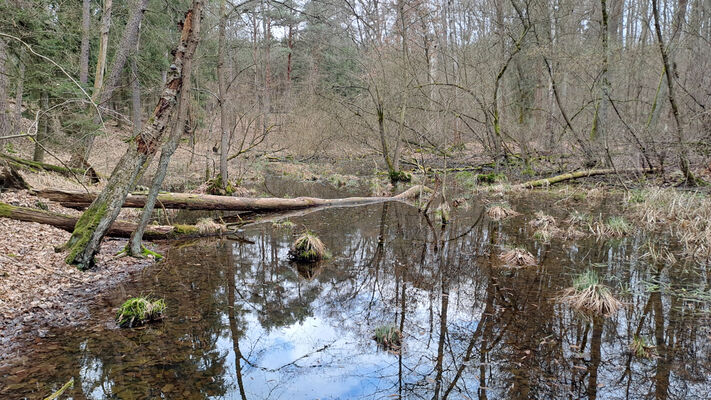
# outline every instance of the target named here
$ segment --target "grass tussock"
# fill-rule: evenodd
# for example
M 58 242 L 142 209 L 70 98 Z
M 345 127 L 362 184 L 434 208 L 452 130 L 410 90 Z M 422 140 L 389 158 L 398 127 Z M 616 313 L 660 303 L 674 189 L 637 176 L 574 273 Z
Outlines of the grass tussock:
M 398 351 L 401 347 L 402 343 L 402 334 L 398 328 L 393 325 L 384 325 L 376 328 L 374 338 L 379 345 L 388 350 Z
M 487 216 L 493 220 L 500 220 L 519 215 L 521 214 L 512 209 L 509 205 L 504 203 L 499 204 L 493 204 L 489 206 L 486 210 Z
M 529 252 L 524 249 L 520 248 L 516 248 L 505 251 L 499 255 L 500 260 L 502 260 L 506 265 L 514 268 L 518 268 L 537 265 L 536 258 Z
M 166 306 L 164 299 L 153 300 L 141 296 L 127 299 L 120 307 L 116 315 L 116 321 L 120 327 L 130 327 L 139 326 L 152 321 L 156 321 L 162 319 Z
M 319 238 L 312 233 L 307 231 L 297 238 L 292 245 L 289 255 L 293 261 L 302 262 L 316 262 L 328 258 L 329 254 L 325 245 Z
M 590 228 L 592 233 L 599 237 L 615 237 L 617 238 L 626 236 L 632 233 L 632 227 L 623 216 L 611 216 L 604 222 L 600 220 L 591 225 Z
M 622 307 L 622 303 L 615 298 L 608 287 L 601 282 L 598 273 L 591 269 L 585 272 L 574 279 L 573 287 L 566 289 L 560 299 L 564 303 L 583 313 L 604 316 L 609 316 L 614 314 Z
M 708 262 L 711 258 L 711 198 L 706 194 L 695 192 L 682 192 L 672 188 L 657 188 L 644 190 L 627 200 L 634 216 L 648 230 L 663 229 L 671 233 L 682 245 L 682 255 L 693 258 L 700 263 Z
M 197 221 L 196 226 L 199 233 L 204 235 L 209 234 L 218 233 L 222 233 L 226 231 L 226 226 L 222 224 L 218 223 L 213 220 L 209 218 L 204 218 Z

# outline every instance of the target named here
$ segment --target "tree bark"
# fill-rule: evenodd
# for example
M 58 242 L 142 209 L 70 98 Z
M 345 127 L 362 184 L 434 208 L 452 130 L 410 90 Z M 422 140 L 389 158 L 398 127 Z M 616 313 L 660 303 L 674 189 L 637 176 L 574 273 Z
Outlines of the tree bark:
M 37 135 L 35 138 L 35 145 L 33 155 L 33 161 L 35 162 L 42 163 L 44 159 L 44 148 L 42 147 L 48 135 L 49 116 L 47 113 L 49 106 L 48 94 L 44 89 L 41 93 L 41 109 L 38 124 Z
M 139 222 L 135 230 L 131 236 L 127 249 L 128 254 L 138 257 L 142 256 L 142 248 L 141 243 L 146 229 L 151 219 L 154 207 L 164 180 L 171 157 L 177 148 L 181 137 L 184 132 L 190 100 L 192 60 L 188 58 L 183 62 L 183 86 L 177 106 L 178 110 L 171 132 L 161 149 L 161 153 L 156 171 L 152 179 L 151 185 L 147 196 L 145 200 Z M 197 46 L 197 41 L 189 43 L 190 46 Z M 188 52 L 194 52 L 195 48 L 189 48 Z
M 228 181 L 228 169 L 227 162 L 229 142 L 229 138 L 228 119 L 226 107 L 226 97 L 227 93 L 225 71 L 224 67 L 225 61 L 226 43 L 226 24 L 227 20 L 226 7 L 226 0 L 221 0 L 219 10 L 218 48 L 217 74 L 220 117 L 221 142 L 220 149 L 220 176 L 223 190 L 227 187 Z
M 115 168 L 105 188 L 83 214 L 76 225 L 71 238 L 64 246 L 70 251 L 65 261 L 82 269 L 91 268 L 94 264 L 94 256 L 99 251 L 100 243 L 111 225 L 118 215 L 129 191 L 145 163 L 153 157 L 167 127 L 182 89 L 184 61 L 192 58 L 195 46 L 190 44 L 199 41 L 199 29 L 202 4 L 202 0 L 193 0 L 192 7 L 186 14 L 182 27 L 180 41 L 175 51 L 167 83 L 149 121 L 138 136 L 132 140 L 128 149 Z
M 673 71 L 664 42 L 660 24 L 660 18 L 657 0 L 652 0 L 652 4 L 654 19 L 654 26 L 660 53 L 662 60 L 666 76 L 668 98 L 676 125 L 676 134 L 677 144 L 679 148 L 679 160 L 680 168 L 685 177 L 687 186 L 696 186 L 696 179 L 690 169 L 686 148 L 684 142 L 684 133 L 679 110 L 674 92 L 673 75 Z M 680 1 L 685 6 L 687 1 Z
M 16 84 L 15 103 L 15 112 L 14 117 L 13 128 L 16 133 L 21 133 L 22 115 L 22 108 L 24 92 L 24 86 L 26 67 L 23 57 L 25 52 L 23 48 L 18 55 L 18 80 Z
M 8 136 L 10 131 L 10 117 L 7 96 L 8 83 L 7 74 L 7 48 L 4 40 L 0 39 L 0 137 Z
M 106 63 L 108 43 L 108 37 L 111 23 L 112 5 L 112 0 L 104 0 L 101 22 L 99 47 L 94 84 L 93 97 L 98 98 L 98 94 L 102 87 L 106 68 Z
M 638 169 L 634 168 L 630 169 L 617 169 L 611 168 L 609 169 L 594 169 L 578 171 L 559 175 L 550 178 L 546 178 L 524 182 L 513 186 L 515 188 L 530 188 L 548 186 L 553 184 L 576 179 L 599 175 L 606 175 L 620 173 L 618 174 L 627 173 L 653 173 L 657 172 L 657 169 Z
M 309 197 L 285 198 L 248 198 L 180 193 L 159 193 L 156 200 L 163 208 L 170 209 L 213 210 L 234 211 L 267 212 L 301 209 L 324 206 L 340 206 L 376 203 L 395 200 L 405 200 L 417 198 L 421 192 L 430 192 L 428 188 L 420 185 L 416 185 L 398 195 L 390 197 L 354 197 L 335 199 L 325 199 Z M 57 202 L 66 207 L 73 208 L 82 208 L 96 203 L 97 194 L 83 192 L 46 189 L 36 191 L 38 196 Z M 147 203 L 147 195 L 128 194 L 120 206 L 126 208 L 138 208 L 145 207 Z
M 90 44 L 90 25 L 91 21 L 90 16 L 90 0 L 82 0 L 82 31 L 80 53 L 80 65 L 79 80 L 81 84 L 85 85 L 88 81 L 89 54 Z
M 111 98 L 119 83 L 123 69 L 129 56 L 137 46 L 141 23 L 144 13 L 147 8 L 148 0 L 138 0 L 136 5 L 123 32 L 119 46 L 116 51 L 106 82 L 97 88 L 95 80 L 95 90 L 92 97 L 100 106 L 106 106 Z M 85 133 L 78 153 L 75 153 L 72 162 L 73 166 L 84 164 L 89 157 L 92 148 L 95 135 L 89 133 Z M 97 114 L 94 118 L 94 125 L 101 123 Z M 112 0 L 106 0 L 109 4 Z
M 79 219 L 71 216 L 37 209 L 15 206 L 0 202 L 0 217 L 8 218 L 20 221 L 29 222 L 34 222 L 53 226 L 69 232 L 73 231 Z M 169 239 L 186 236 L 194 236 L 200 233 L 198 227 L 190 225 L 160 226 L 156 225 L 150 225 L 145 233 L 145 238 L 152 240 Z M 129 237 L 136 227 L 135 223 L 123 221 L 114 221 L 105 234 L 112 237 L 120 237 L 125 238 Z

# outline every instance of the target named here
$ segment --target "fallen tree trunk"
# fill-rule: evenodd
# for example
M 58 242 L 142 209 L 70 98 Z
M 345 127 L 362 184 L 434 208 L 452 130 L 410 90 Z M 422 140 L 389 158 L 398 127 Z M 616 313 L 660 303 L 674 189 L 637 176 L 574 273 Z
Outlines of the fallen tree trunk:
M 50 225 L 71 232 L 74 230 L 78 218 L 66 215 L 26 207 L 14 206 L 0 202 L 0 217 L 8 218 L 20 221 L 33 222 Z M 163 226 L 149 225 L 146 230 L 145 237 L 152 240 L 169 239 L 186 236 L 196 236 L 201 233 L 197 227 L 190 225 Z M 122 221 L 114 221 L 108 232 L 108 236 L 128 238 L 135 229 L 137 225 L 134 223 Z
M 545 178 L 526 182 L 512 186 L 515 188 L 531 188 L 547 186 L 557 183 L 586 177 L 619 173 L 619 174 L 626 173 L 654 173 L 658 171 L 658 169 L 643 169 L 634 168 L 630 169 L 594 169 L 578 171 L 559 175 L 549 178 Z
M 325 199 L 309 197 L 301 197 L 288 199 L 276 198 L 248 198 L 197 194 L 177 193 L 159 193 L 156 203 L 165 208 L 170 209 L 212 210 L 235 211 L 268 212 L 302 209 L 323 206 L 341 206 L 377 203 L 387 201 L 399 201 L 417 198 L 421 192 L 427 192 L 431 190 L 421 185 L 417 185 L 394 197 L 355 197 L 336 199 Z M 91 204 L 98 194 L 74 191 L 64 191 L 50 189 L 36 191 L 38 196 L 57 202 L 66 207 L 75 208 L 84 208 Z M 123 204 L 123 208 L 143 208 L 146 202 L 146 195 L 138 194 L 129 194 Z
M 89 166 L 88 168 L 84 169 L 64 167 L 25 159 L 2 153 L 0 153 L 0 157 L 6 160 L 11 165 L 16 167 L 33 171 L 44 171 L 55 172 L 71 178 L 78 177 L 88 177 L 92 183 L 99 183 L 99 177 L 93 168 Z

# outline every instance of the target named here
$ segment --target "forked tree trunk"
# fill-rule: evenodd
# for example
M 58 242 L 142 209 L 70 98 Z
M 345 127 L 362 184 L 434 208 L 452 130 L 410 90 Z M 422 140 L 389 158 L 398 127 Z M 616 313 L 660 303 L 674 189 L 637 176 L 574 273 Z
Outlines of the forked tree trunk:
M 82 269 L 91 268 L 94 264 L 94 257 L 99 250 L 102 239 L 118 215 L 129 191 L 136 179 L 144 164 L 154 156 L 174 110 L 183 85 L 183 68 L 185 60 L 191 60 L 196 44 L 199 39 L 199 30 L 202 0 L 193 0 L 192 7 L 186 14 L 179 43 L 176 49 L 166 85 L 152 115 L 140 134 L 132 140 L 124 156 L 120 159 L 104 189 L 77 222 L 71 238 L 64 246 L 69 251 L 65 261 Z

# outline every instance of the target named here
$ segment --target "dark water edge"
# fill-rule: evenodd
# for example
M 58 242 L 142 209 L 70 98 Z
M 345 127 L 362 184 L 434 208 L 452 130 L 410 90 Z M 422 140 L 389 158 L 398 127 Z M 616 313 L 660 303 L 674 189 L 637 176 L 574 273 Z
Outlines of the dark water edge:
M 164 261 L 146 270 L 141 278 L 113 289 L 93 312 L 92 323 L 79 329 L 58 330 L 27 348 L 21 364 L 0 372 L 0 399 L 44 398 L 73 377 L 76 385 L 62 398 L 83 399 L 205 398 L 226 399 L 377 399 L 386 398 L 469 399 L 579 398 L 622 399 L 708 399 L 711 392 L 711 321 L 707 297 L 710 279 L 707 265 L 650 263 L 647 242 L 666 244 L 667 237 L 640 232 L 618 239 L 553 240 L 548 245 L 534 239 L 528 222 L 539 209 L 562 221 L 574 209 L 597 215 L 615 215 L 615 203 L 566 205 L 545 197 L 511 200 L 511 205 L 523 215 L 498 223 L 485 217 L 483 204 L 474 198 L 469 209 L 455 209 L 451 223 L 444 226 L 407 205 L 396 203 L 327 210 L 292 219 L 294 231 L 267 224 L 247 228 L 241 235 L 250 242 L 216 239 L 181 243 L 169 250 Z M 585 317 L 557 300 L 563 290 L 572 284 L 573 276 L 589 268 L 595 269 L 626 307 L 609 319 Z M 114 309 L 127 296 L 146 294 L 165 298 L 169 308 L 164 322 L 133 330 L 117 329 L 112 321 Z M 320 236 L 334 257 L 315 266 L 294 265 L 287 260 L 287 251 L 295 233 L 306 227 Z M 518 269 L 505 268 L 497 256 L 507 247 L 523 247 L 536 256 L 540 266 Z M 399 353 L 380 349 L 372 337 L 375 327 L 390 324 L 403 330 L 403 347 Z M 649 345 L 650 357 L 635 355 L 629 349 L 635 335 Z

